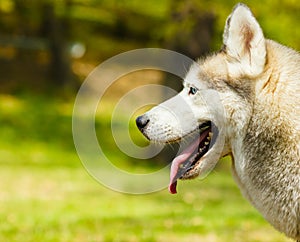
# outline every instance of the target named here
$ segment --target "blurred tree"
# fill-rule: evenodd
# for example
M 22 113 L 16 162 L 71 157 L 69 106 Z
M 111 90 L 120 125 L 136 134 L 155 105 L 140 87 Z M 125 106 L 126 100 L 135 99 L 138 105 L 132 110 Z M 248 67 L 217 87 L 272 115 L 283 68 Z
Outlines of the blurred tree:
M 55 15 L 54 6 L 52 3 L 47 2 L 43 2 L 41 7 L 42 15 L 42 19 L 41 23 L 40 30 L 41 35 L 47 39 L 49 44 L 49 48 L 51 57 L 50 64 L 50 72 L 54 83 L 61 85 L 72 85 L 72 74 L 70 66 L 70 57 L 68 51 L 67 45 L 68 37 L 70 29 L 70 22 L 68 18 L 68 14 L 66 14 L 64 18 L 60 19 Z M 71 0 L 66 0 L 66 9 L 69 9 L 71 6 Z
M 1 24 L 0 37 L 0 50 L 5 50 L 9 49 L 13 50 L 15 54 L 11 55 L 9 59 L 4 56 L 4 59 L 0 59 L 2 63 L 2 68 L 7 70 L 0 80 L 6 84 L 10 78 L 12 83 L 6 87 L 15 87 L 19 90 L 25 87 L 25 89 L 32 86 L 46 88 L 50 86 L 63 86 L 68 88 L 72 88 L 76 85 L 75 76 L 72 72 L 71 67 L 71 59 L 69 51 L 71 21 L 69 12 L 72 4 L 71 0 L 60 1 L 59 4 L 53 1 L 19 0 L 6 0 L 11 3 L 10 9 L 0 17 Z
M 170 8 L 171 9 L 170 14 L 169 30 L 166 36 L 165 44 L 166 48 L 174 50 L 179 52 L 195 60 L 211 51 L 211 45 L 214 34 L 215 16 L 212 12 L 205 12 L 196 5 L 194 0 L 190 0 L 178 1 L 173 0 L 171 3 Z M 174 81 L 174 77 L 167 75 L 165 85 L 170 87 L 178 91 L 181 89 L 182 85 L 180 81 Z
M 213 37 L 214 31 L 214 27 L 216 16 L 211 12 L 205 12 L 197 7 L 193 0 L 176 1 L 172 0 L 170 7 L 171 11 L 170 16 L 171 22 L 170 30 L 166 40 L 166 46 L 171 49 L 175 50 L 190 57 L 191 58 L 195 59 L 211 51 L 211 45 Z

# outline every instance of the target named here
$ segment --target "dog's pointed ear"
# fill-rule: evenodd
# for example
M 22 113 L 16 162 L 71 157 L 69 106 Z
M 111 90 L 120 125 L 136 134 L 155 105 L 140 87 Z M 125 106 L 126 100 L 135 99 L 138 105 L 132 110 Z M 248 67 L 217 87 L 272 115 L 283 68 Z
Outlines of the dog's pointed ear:
M 223 48 L 226 52 L 228 57 L 229 70 L 232 74 L 237 75 L 247 75 L 253 77 L 259 75 L 263 71 L 266 60 L 266 50 L 265 39 L 261 28 L 257 21 L 254 17 L 250 9 L 246 5 L 242 4 L 238 4 L 234 9 L 231 15 L 227 19 L 225 28 L 223 36 Z

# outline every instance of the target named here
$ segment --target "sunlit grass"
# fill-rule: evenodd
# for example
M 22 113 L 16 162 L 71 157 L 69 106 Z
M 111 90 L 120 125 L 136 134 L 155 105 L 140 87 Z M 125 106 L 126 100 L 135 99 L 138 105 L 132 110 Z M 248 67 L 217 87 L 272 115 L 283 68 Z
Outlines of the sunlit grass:
M 3 166 L 0 172 L 2 179 L 0 196 L 1 200 L 0 219 L 1 241 L 167 241 L 229 241 L 250 241 L 288 241 L 265 222 L 258 214 L 240 195 L 229 174 L 222 172 L 215 172 L 204 181 L 194 181 L 179 184 L 179 195 L 170 195 L 166 190 L 153 194 L 136 196 L 119 194 L 111 191 L 101 186 L 88 176 L 84 170 L 80 168 L 73 169 L 65 167 L 45 167 L 23 166 L 15 167 Z
M 0 143 L 0 205 L 0 241 L 108 241 L 158 241 L 167 242 L 171 241 L 240 242 L 269 242 L 273 241 L 284 242 L 290 241 L 269 226 L 264 220 L 249 204 L 241 195 L 230 174 L 228 160 L 222 161 L 222 165 L 213 172 L 204 181 L 198 180 L 178 183 L 178 195 L 170 195 L 166 189 L 156 193 L 138 196 L 121 194 L 104 187 L 91 178 L 83 168 L 72 144 L 71 129 L 72 100 L 65 100 L 41 97 L 26 96 L 0 96 L 1 104 L 0 132 L 11 135 L 7 138 L 1 134 Z M 150 171 L 154 168 L 143 165 L 143 171 Z M 128 160 L 122 165 L 125 167 L 134 164 Z M 111 158 L 116 159 L 121 156 L 117 154 Z M 10 108 L 4 109 L 8 104 Z

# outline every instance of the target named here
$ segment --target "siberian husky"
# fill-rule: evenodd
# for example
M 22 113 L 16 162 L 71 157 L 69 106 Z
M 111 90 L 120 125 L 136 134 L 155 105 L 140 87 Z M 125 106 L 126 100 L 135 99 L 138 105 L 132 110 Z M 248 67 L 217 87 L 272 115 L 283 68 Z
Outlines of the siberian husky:
M 137 118 L 136 122 L 139 129 L 150 141 L 167 143 L 190 140 L 189 145 L 172 161 L 169 189 L 171 193 L 176 193 L 177 180 L 194 178 L 206 174 L 213 169 L 220 157 L 231 155 L 233 175 L 243 194 L 275 228 L 284 233 L 289 237 L 300 241 L 300 56 L 298 52 L 265 38 L 260 26 L 248 7 L 243 4 L 238 4 L 227 19 L 223 36 L 223 46 L 220 51 L 209 56 L 192 65 L 184 80 L 184 88 L 178 95 L 155 107 L 143 115 Z

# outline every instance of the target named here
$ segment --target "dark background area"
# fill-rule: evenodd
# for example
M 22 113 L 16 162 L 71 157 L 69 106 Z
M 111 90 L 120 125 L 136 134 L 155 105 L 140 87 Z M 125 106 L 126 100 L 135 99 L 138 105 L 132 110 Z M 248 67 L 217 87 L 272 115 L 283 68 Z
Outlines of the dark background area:
M 19 0 L 2 0 L 0 4 L 0 74 L 1 93 L 17 93 L 26 90 L 34 90 L 42 93 L 49 90 L 71 90 L 76 92 L 81 82 L 94 67 L 103 61 L 117 54 L 137 48 L 154 47 L 165 48 L 177 51 L 194 59 L 220 47 L 223 26 L 226 18 L 236 1 L 216 1 L 192 0 L 174 1 L 170 0 L 162 1 L 153 0 L 149 1 L 142 1 L 132 0 L 128 1 L 66 0 L 51 1 Z M 295 48 L 300 48 L 299 40 L 300 36 L 299 30 L 296 26 L 299 20 L 299 2 L 290 0 L 276 1 L 269 0 L 264 2 L 256 1 L 249 2 L 250 6 L 265 30 L 266 36 L 277 40 Z

